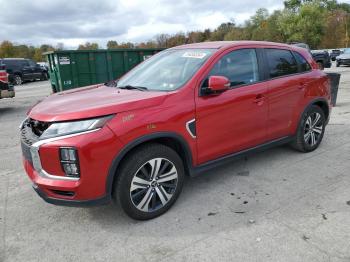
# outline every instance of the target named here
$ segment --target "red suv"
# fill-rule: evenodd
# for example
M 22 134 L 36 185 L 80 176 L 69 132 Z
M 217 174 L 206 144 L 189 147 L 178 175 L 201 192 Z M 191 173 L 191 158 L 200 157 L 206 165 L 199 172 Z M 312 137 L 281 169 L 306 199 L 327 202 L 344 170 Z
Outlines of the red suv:
M 116 199 L 127 214 L 136 219 L 151 219 L 167 211 L 174 203 L 181 192 L 185 175 L 193 176 L 226 161 L 273 146 L 289 143 L 299 151 L 308 152 L 315 150 L 321 142 L 330 113 L 330 82 L 326 74 L 321 72 L 306 49 L 276 43 L 243 41 L 239 42 L 208 42 L 175 47 L 161 52 L 139 65 L 117 81 L 54 94 L 32 108 L 20 128 L 24 167 L 30 178 L 37 193 L 46 201 L 53 204 L 74 206 L 104 204 Z

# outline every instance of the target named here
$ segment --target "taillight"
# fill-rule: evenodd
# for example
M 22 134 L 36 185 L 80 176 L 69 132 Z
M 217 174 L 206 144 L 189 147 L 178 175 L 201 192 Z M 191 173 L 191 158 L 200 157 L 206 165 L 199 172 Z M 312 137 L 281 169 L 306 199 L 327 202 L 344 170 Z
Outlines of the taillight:
M 0 81 L 6 83 L 8 83 L 8 75 L 6 71 L 0 71 Z

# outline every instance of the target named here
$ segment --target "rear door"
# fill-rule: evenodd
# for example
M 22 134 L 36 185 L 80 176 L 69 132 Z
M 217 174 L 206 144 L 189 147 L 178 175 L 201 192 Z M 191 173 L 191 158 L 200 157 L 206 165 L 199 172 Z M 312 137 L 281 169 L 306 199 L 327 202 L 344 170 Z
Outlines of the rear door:
M 267 93 L 269 105 L 268 130 L 268 136 L 270 140 L 281 138 L 290 135 L 293 117 L 293 115 L 297 109 L 299 104 L 303 98 L 306 85 L 299 74 L 298 66 L 295 58 L 292 52 L 286 49 L 268 48 L 265 51 L 265 56 L 267 65 L 267 73 L 270 80 L 268 82 L 268 91 Z
M 30 60 L 29 59 L 29 64 L 32 70 L 32 74 L 31 76 L 32 80 L 39 79 L 40 79 L 41 75 L 41 71 L 42 71 L 40 66 L 35 63 L 34 61 Z
M 30 60 L 17 60 L 18 69 L 22 71 L 22 79 L 26 81 L 34 79 L 33 78 L 33 68 L 30 66 L 29 61 Z
M 218 76 L 226 76 L 231 82 L 231 87 L 226 91 L 220 94 L 205 94 L 203 91 L 196 99 L 196 128 L 197 138 L 198 160 L 199 164 L 263 143 L 266 139 L 267 135 L 267 117 L 268 107 L 265 98 L 267 90 L 267 86 L 266 82 L 261 82 L 262 78 L 260 73 L 258 59 L 258 53 L 256 49 L 250 48 L 231 51 L 223 55 L 215 64 L 208 75 L 204 79 L 201 90 L 205 90 L 208 85 L 208 78 L 213 75 Z

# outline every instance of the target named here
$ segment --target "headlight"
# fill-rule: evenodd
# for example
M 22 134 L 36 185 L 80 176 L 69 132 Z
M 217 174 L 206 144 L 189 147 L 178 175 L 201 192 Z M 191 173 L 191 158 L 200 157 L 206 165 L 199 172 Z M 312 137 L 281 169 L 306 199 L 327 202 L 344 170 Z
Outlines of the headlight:
M 110 116 L 106 116 L 97 118 L 75 121 L 63 122 L 59 122 L 51 124 L 43 133 L 40 137 L 40 139 L 44 139 L 61 136 L 88 131 L 96 129 L 102 128 L 107 121 L 111 119 L 115 115 L 108 115 Z

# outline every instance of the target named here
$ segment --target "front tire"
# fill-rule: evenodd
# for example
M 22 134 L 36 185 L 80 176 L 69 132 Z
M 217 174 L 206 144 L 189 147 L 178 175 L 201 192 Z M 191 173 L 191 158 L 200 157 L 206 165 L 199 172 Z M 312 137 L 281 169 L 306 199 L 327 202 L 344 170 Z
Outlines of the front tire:
M 154 218 L 166 212 L 175 202 L 181 192 L 183 185 L 185 175 L 182 160 L 174 150 L 166 146 L 159 144 L 149 144 L 139 148 L 126 158 L 118 174 L 118 179 L 115 187 L 114 194 L 119 204 L 129 217 L 139 220 L 145 220 Z
M 310 152 L 315 150 L 319 145 L 322 141 L 325 129 L 326 121 L 324 113 L 322 109 L 316 105 L 312 105 L 306 112 L 304 112 L 300 121 L 298 128 L 297 133 L 291 145 L 293 148 L 301 152 Z

